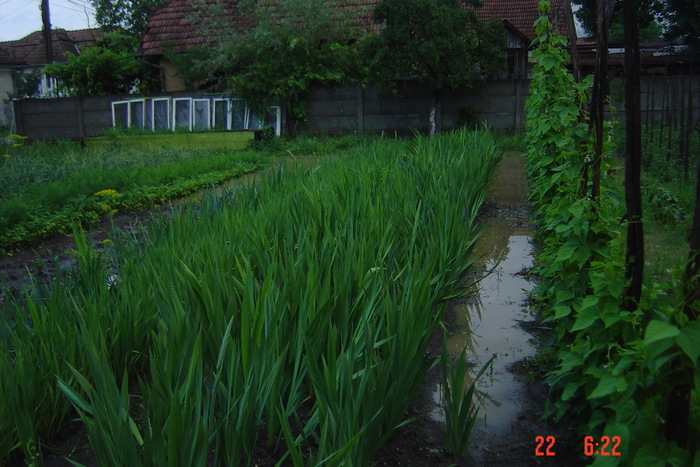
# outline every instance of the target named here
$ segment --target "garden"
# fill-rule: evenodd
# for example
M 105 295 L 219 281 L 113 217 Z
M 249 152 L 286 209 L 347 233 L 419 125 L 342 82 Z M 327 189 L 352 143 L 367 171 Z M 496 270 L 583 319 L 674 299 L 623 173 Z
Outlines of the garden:
M 465 463 L 481 406 L 478 378 L 493 378 L 493 359 L 478 360 L 469 348 L 450 354 L 447 339 L 453 319 L 449 306 L 471 293 L 464 285 L 481 274 L 478 245 L 486 218 L 499 208 L 486 202 L 504 150 L 517 161 L 525 153 L 536 257 L 533 268 L 510 274 L 528 276 L 536 285 L 528 300 L 534 310 L 538 352 L 509 368 L 547 394 L 545 406 L 526 399 L 518 423 L 528 417 L 540 419 L 521 439 L 492 440 L 498 446 L 512 445 L 513 457 L 491 457 L 504 465 L 563 464 L 700 466 L 700 329 L 696 245 L 700 224 L 698 192 L 692 170 L 700 162 L 697 130 L 650 122 L 640 135 L 644 153 L 641 182 L 644 237 L 643 283 L 638 298 L 630 297 L 628 228 L 636 222 L 625 215 L 625 126 L 614 120 L 605 122 L 603 144 L 597 149 L 590 128 L 591 79 L 577 82 L 567 68 L 566 41 L 543 15 L 539 20 L 525 136 L 466 130 L 402 140 L 368 136 L 280 139 L 242 151 L 83 149 L 67 142 L 26 144 L 14 136 L 0 164 L 4 183 L 0 197 L 0 246 L 7 257 L 69 232 L 75 267 L 19 286 L 2 286 L 0 335 L 0 462 L 56 465 L 65 459 L 76 465 L 369 465 Z M 439 462 L 397 454 L 396 436 L 426 421 L 413 403 L 435 371 L 440 375 L 441 447 L 450 457 Z M 135 229 L 112 229 L 106 241 L 95 244 L 87 231 L 97 223 L 158 206 Z M 176 205 L 170 200 L 196 192 L 199 198 Z M 77 433 L 85 439 L 66 450 L 66 439 Z M 281 154 L 288 160 L 313 160 L 313 164 L 279 163 Z
M 26 145 L 18 135 L 10 135 L 0 164 L 0 173 L 4 181 L 0 193 L 0 253 L 11 253 L 13 248 L 54 235 L 68 233 L 75 222 L 93 224 L 106 215 L 127 211 L 144 210 L 173 197 L 187 195 L 211 184 L 216 184 L 244 173 L 253 171 L 265 165 L 266 159 L 262 153 L 251 151 L 174 149 L 162 150 L 106 146 L 91 150 L 84 150 L 78 142 L 63 141 Z
M 449 298 L 462 294 L 462 280 L 470 269 L 472 247 L 479 231 L 476 219 L 501 153 L 487 132 L 461 132 L 433 138 L 418 137 L 412 141 L 358 138 L 308 170 L 274 169 L 251 188 L 224 190 L 164 217 L 154 217 L 139 236 L 114 236 L 110 245 L 100 252 L 75 228 L 77 270 L 58 275 L 51 283 L 36 283 L 21 294 L 4 296 L 1 363 L 0 450 L 6 459 L 36 463 L 50 452 L 49 444 L 72 419 L 80 418 L 98 465 L 251 464 L 259 453 L 259 439 L 276 462 L 366 465 L 396 429 L 406 422 L 406 408 L 433 362 L 425 359 L 426 348 L 442 318 Z M 92 177 L 83 179 L 88 191 L 116 200 L 133 185 Z M 451 424 L 458 430 L 473 420 L 472 405 L 454 393 L 456 419 Z M 456 435 L 450 450 L 463 453 L 463 439 Z M 251 154 L 241 153 L 234 159 L 251 161 Z

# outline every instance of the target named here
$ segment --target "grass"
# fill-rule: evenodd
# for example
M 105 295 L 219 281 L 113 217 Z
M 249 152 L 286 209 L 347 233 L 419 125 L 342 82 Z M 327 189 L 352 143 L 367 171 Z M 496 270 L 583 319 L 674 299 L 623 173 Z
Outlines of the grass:
M 497 145 L 505 152 L 515 152 L 524 153 L 527 149 L 525 138 L 526 134 L 524 130 L 515 130 L 511 131 L 501 130 L 494 130 L 492 133 Z
M 248 189 L 211 195 L 200 204 L 176 212 L 173 219 L 152 219 L 142 239 L 116 239 L 112 258 L 94 250 L 78 232 L 79 269 L 75 274 L 3 304 L 0 332 L 0 458 L 38 460 L 70 411 L 77 410 L 100 463 L 139 465 L 207 465 L 251 465 L 260 437 L 278 460 L 301 464 L 367 465 L 380 447 L 405 420 L 406 408 L 434 361 L 425 359 L 426 349 L 451 297 L 464 293 L 460 282 L 471 268 L 471 255 L 479 230 L 476 218 L 499 159 L 499 149 L 488 134 L 462 132 L 431 138 L 418 137 L 412 141 L 351 139 L 347 149 L 307 170 L 281 168 Z
M 696 132 L 692 133 L 689 142 L 688 176 L 686 177 L 683 161 L 679 160 L 678 151 L 678 128 L 673 128 L 670 149 L 668 143 L 668 128 L 664 128 L 664 135 L 662 140 L 660 127 L 645 127 L 642 131 L 642 190 L 645 236 L 645 281 L 648 286 L 654 283 L 670 283 L 675 270 L 683 269 L 687 261 L 689 236 L 695 200 L 695 171 L 700 159 L 700 141 Z M 622 161 L 625 150 L 625 133 L 624 126 L 620 125 L 613 131 L 612 139 L 616 148 L 616 157 Z M 503 145 L 509 145 L 510 139 L 505 136 L 499 136 L 497 140 Z M 619 177 L 622 184 L 625 174 L 621 172 Z
M 695 171 L 700 159 L 700 154 L 696 134 L 691 138 L 688 164 L 689 172 L 686 179 L 684 165 L 675 154 L 669 157 L 666 143 L 659 147 L 659 129 L 644 128 L 643 137 L 643 149 L 644 161 L 642 175 L 643 210 L 645 221 L 645 252 L 648 269 L 648 282 L 670 283 L 675 271 L 685 268 L 688 254 L 688 242 L 695 201 Z M 672 147 L 677 150 L 678 140 L 672 140 Z M 656 140 L 650 140 L 653 132 Z

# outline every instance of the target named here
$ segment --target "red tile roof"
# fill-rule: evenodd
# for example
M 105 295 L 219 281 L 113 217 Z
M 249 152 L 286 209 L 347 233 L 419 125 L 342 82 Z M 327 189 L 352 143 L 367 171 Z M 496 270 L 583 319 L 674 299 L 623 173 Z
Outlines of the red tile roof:
M 197 11 L 201 12 L 192 0 L 167 0 L 159 6 L 154 8 L 137 54 L 141 56 L 160 55 L 169 50 L 181 52 L 203 46 L 210 39 L 200 31 L 197 25 Z M 539 0 L 483 0 L 483 7 L 476 10 L 479 18 L 484 21 L 495 20 L 508 22 L 530 41 L 535 38 L 534 23 L 539 16 L 537 8 Z M 378 31 L 382 26 L 372 21 L 373 7 L 381 0 L 342 0 L 339 8 L 356 10 L 358 24 L 368 31 Z M 246 21 L 240 16 L 236 3 L 230 0 L 224 0 L 224 9 L 220 15 L 238 28 L 250 26 L 250 20 Z M 567 31 L 564 19 L 564 0 L 551 0 L 552 8 L 551 17 L 557 22 L 561 32 L 566 35 Z
M 8 65 L 13 66 L 22 64 L 26 65 L 26 63 L 19 59 L 15 56 L 10 48 L 4 47 L 0 45 L 0 65 Z
M 483 7 L 476 9 L 478 17 L 483 21 L 488 21 L 492 19 L 500 21 L 506 20 L 529 40 L 532 41 L 535 37 L 534 23 L 540 15 L 537 7 L 540 0 L 483 0 Z M 552 10 L 550 17 L 557 22 L 561 32 L 565 34 L 567 30 L 565 26 L 563 1 L 568 0 L 551 0 Z
M 206 7 L 202 8 L 202 3 L 189 0 L 167 0 L 153 9 L 137 52 L 137 56 L 160 55 L 169 50 L 180 53 L 186 50 L 201 47 L 210 40 L 197 24 L 199 15 L 207 15 Z M 241 18 L 236 2 L 226 1 L 223 5 L 223 9 L 218 12 L 218 16 L 229 24 L 236 24 L 240 27 L 245 27 L 246 22 Z
M 0 63 L 18 66 L 42 65 L 47 63 L 44 37 L 42 31 L 36 31 L 18 40 L 0 42 L 0 50 L 4 50 L 6 54 L 0 53 Z M 103 36 L 102 29 L 88 29 L 69 31 L 61 29 L 52 29 L 52 38 L 53 60 L 60 63 L 67 61 L 67 53 L 69 52 L 75 55 L 79 55 L 78 47 L 87 47 L 93 45 L 95 41 Z

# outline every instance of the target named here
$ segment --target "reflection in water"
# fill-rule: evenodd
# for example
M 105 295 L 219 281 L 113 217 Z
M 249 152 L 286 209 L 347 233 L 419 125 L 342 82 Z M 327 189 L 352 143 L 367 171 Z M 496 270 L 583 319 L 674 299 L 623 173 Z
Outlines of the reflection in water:
M 505 219 L 500 218 L 490 221 L 477 243 L 477 253 L 482 255 L 481 264 L 489 274 L 471 288 L 472 294 L 466 302 L 454 304 L 452 308 L 456 323 L 463 331 L 451 335 L 447 342 L 449 351 L 457 358 L 466 346 L 469 361 L 474 363 L 467 377 L 466 388 L 472 383 L 471 379 L 492 355 L 496 355 L 492 368 L 483 375 L 477 383 L 477 401 L 480 420 L 474 429 L 496 433 L 504 430 L 516 417 L 522 408 L 518 389 L 519 383 L 506 368 L 525 357 L 534 356 L 536 351 L 529 341 L 530 336 L 518 326 L 518 321 L 527 319 L 531 316 L 525 304 L 530 284 L 524 274 L 532 265 L 532 250 L 526 230 L 514 227 Z M 434 392 L 434 399 L 439 405 L 442 389 L 438 387 Z M 445 415 L 437 412 L 434 417 L 440 419 Z
M 473 377 L 492 356 L 496 355 L 491 368 L 483 374 L 477 383 L 476 403 L 479 408 L 479 419 L 475 426 L 471 452 L 475 457 L 490 440 L 500 437 L 523 409 L 524 386 L 506 369 L 514 363 L 537 353 L 529 341 L 530 335 L 518 326 L 518 321 L 531 319 L 530 312 L 526 305 L 527 293 L 532 287 L 525 274 L 532 266 L 532 248 L 529 230 L 521 226 L 527 222 L 525 211 L 518 211 L 527 205 L 527 191 L 523 156 L 505 157 L 500 164 L 491 191 L 490 200 L 502 214 L 509 212 L 514 218 L 496 216 L 488 221 L 476 244 L 475 254 L 481 256 L 475 270 L 483 270 L 484 277 L 469 289 L 473 293 L 466 299 L 453 304 L 452 309 L 456 324 L 462 331 L 451 335 L 446 343 L 450 352 L 456 359 L 466 347 L 468 360 L 474 364 L 468 373 L 465 388 L 471 385 Z M 445 421 L 441 401 L 442 388 L 438 385 L 432 394 L 438 410 L 431 414 L 432 418 Z
M 532 266 L 531 249 L 528 235 L 511 235 L 507 241 L 507 251 L 496 266 L 492 259 L 486 262 L 487 269 L 495 267 L 494 271 L 478 283 L 478 299 L 472 304 L 457 305 L 454 310 L 455 314 L 464 316 L 464 321 L 469 321 L 468 331 L 464 333 L 472 336 L 476 350 L 471 357 L 476 363 L 474 371 L 478 370 L 492 355 L 496 353 L 491 372 L 486 373 L 476 384 L 481 393 L 487 393 L 489 398 L 481 401 L 483 405 L 480 410 L 487 427 L 491 426 L 495 430 L 506 428 L 522 408 L 514 389 L 518 384 L 513 375 L 506 368 L 523 358 L 535 355 L 536 351 L 529 341 L 530 336 L 517 325 L 517 321 L 529 318 L 529 310 L 522 307 L 527 298 L 526 291 L 532 288 L 522 272 Z M 453 352 L 462 352 L 453 346 Z
M 469 362 L 474 364 L 467 375 L 466 388 L 472 383 L 472 378 L 492 355 L 496 355 L 491 368 L 477 382 L 477 401 L 480 421 L 474 429 L 499 432 L 507 428 L 523 407 L 519 398 L 520 384 L 507 369 L 511 364 L 537 353 L 529 341 L 530 335 L 518 326 L 518 321 L 527 319 L 531 316 L 525 305 L 528 290 L 532 289 L 523 272 L 532 267 L 531 248 L 526 230 L 513 228 L 506 219 L 495 219 L 490 222 L 477 243 L 477 253 L 482 255 L 482 265 L 489 274 L 471 288 L 472 293 L 466 302 L 454 304 L 452 308 L 456 324 L 463 330 L 448 337 L 447 344 L 450 353 L 456 357 L 466 348 Z M 432 395 L 439 406 L 442 389 L 439 385 Z M 443 419 L 444 413 L 433 413 L 434 418 Z

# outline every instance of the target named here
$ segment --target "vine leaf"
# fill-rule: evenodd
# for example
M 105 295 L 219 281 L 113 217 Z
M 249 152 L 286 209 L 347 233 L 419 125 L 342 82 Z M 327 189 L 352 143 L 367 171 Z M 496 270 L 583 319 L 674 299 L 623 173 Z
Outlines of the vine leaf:
M 623 378 L 617 376 L 609 375 L 604 375 L 600 380 L 597 386 L 591 394 L 590 393 L 589 399 L 604 397 L 614 393 L 618 391 L 622 391 L 626 388 L 626 384 Z
M 678 345 L 694 363 L 697 362 L 698 358 L 700 355 L 700 321 L 691 321 L 681 329 L 676 339 Z
M 676 336 L 680 334 L 680 330 L 675 326 L 667 322 L 656 320 L 651 320 L 647 328 L 644 339 L 644 346 L 649 345 L 660 340 Z

